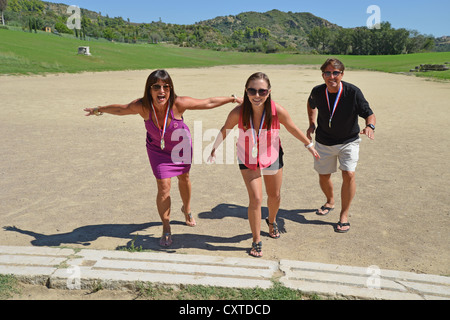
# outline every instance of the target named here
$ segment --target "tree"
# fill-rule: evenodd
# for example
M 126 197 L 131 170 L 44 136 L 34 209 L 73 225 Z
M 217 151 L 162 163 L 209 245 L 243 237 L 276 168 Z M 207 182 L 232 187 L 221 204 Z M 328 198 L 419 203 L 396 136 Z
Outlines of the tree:
M 108 27 L 109 28 L 104 29 L 103 32 L 103 37 L 111 41 L 112 40 L 115 38 L 114 30 L 113 29 Z
M 1 16 L 2 24 L 5 25 L 4 16 L 4 11 L 5 11 L 8 4 L 8 0 L 0 0 L 0 6 Z
M 357 55 L 369 55 L 372 51 L 373 44 L 370 38 L 370 30 L 365 27 L 358 27 L 353 30 L 352 37 L 352 54 Z
M 59 22 L 58 21 L 55 25 L 55 30 L 59 32 L 60 33 L 73 34 L 73 31 L 67 27 L 67 25 L 63 23 Z
M 346 55 L 350 53 L 352 42 L 352 30 L 343 28 L 342 29 L 338 29 L 337 31 L 332 32 L 331 39 L 329 46 L 330 46 L 330 53 L 333 54 L 341 54 Z
M 428 36 L 422 35 L 416 30 L 412 30 L 411 32 L 410 30 L 410 35 L 406 43 L 406 53 L 413 53 L 418 52 L 429 51 L 433 49 L 435 45 L 435 44 L 433 36 Z
M 330 38 L 330 29 L 326 27 L 314 27 L 309 34 L 307 39 L 308 45 L 317 50 L 321 53 L 325 53 L 326 46 L 329 44 Z

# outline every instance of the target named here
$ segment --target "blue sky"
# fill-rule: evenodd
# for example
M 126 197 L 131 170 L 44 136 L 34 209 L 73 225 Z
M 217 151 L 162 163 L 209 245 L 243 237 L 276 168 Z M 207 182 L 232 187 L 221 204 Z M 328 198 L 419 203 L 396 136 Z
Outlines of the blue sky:
M 380 9 L 381 21 L 389 21 L 394 28 L 403 28 L 416 30 L 423 34 L 429 34 L 438 37 L 446 35 L 450 37 L 450 1 L 446 0 L 332 0 L 259 0 L 255 1 L 241 0 L 226 0 L 222 1 L 200 0 L 130 0 L 126 1 L 110 0 L 70 0 L 50 1 L 58 3 L 64 2 L 69 5 L 74 5 L 114 17 L 129 18 L 131 22 L 149 22 L 161 20 L 166 23 L 183 24 L 192 24 L 200 21 L 214 18 L 218 16 L 236 15 L 242 12 L 251 11 L 264 12 L 276 9 L 281 11 L 308 12 L 325 19 L 340 26 L 348 28 L 353 27 L 364 26 L 372 13 L 367 13 L 367 8 L 372 5 L 377 5 Z

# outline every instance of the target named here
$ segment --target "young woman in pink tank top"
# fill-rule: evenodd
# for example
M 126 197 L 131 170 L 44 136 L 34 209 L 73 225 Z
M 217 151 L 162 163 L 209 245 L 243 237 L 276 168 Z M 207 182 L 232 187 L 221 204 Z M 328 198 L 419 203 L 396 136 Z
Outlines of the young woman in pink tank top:
M 276 239 L 280 237 L 276 222 L 276 218 L 280 205 L 280 194 L 282 181 L 283 151 L 279 137 L 280 122 L 296 138 L 301 141 L 314 157 L 319 158 L 318 154 L 311 142 L 301 130 L 296 127 L 287 111 L 280 105 L 272 101 L 270 81 L 266 74 L 258 72 L 249 77 L 245 86 L 244 103 L 231 111 L 214 144 L 209 161 L 214 162 L 216 150 L 232 129 L 238 124 L 239 134 L 237 146 L 237 154 L 242 176 L 248 192 L 249 199 L 248 214 L 253 240 L 250 255 L 257 257 L 262 257 L 262 243 L 260 238 L 261 226 L 262 184 L 263 178 L 268 198 L 267 203 L 269 211 L 269 217 L 265 220 L 269 226 L 269 236 Z
M 85 108 L 86 116 L 107 113 L 115 115 L 140 115 L 144 120 L 147 133 L 147 152 L 152 169 L 155 176 L 158 190 L 157 199 L 157 209 L 163 224 L 163 234 L 160 240 L 160 245 L 166 247 L 172 245 L 172 238 L 170 224 L 170 216 L 171 202 L 170 193 L 172 177 L 177 177 L 181 198 L 183 202 L 182 212 L 185 216 L 186 224 L 193 227 L 196 223 L 191 213 L 191 182 L 189 176 L 192 157 L 192 142 L 189 129 L 183 121 L 183 115 L 186 110 L 200 110 L 215 108 L 230 103 L 242 102 L 242 100 L 235 97 L 218 97 L 203 99 L 196 99 L 189 97 L 178 97 L 175 93 L 173 82 L 166 70 L 156 70 L 150 74 L 147 80 L 143 97 L 124 105 L 117 104 L 93 108 Z

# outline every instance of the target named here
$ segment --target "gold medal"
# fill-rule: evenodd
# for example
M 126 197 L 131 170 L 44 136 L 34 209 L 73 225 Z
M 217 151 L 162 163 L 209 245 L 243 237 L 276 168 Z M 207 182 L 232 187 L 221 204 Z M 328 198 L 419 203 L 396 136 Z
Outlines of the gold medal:
M 165 141 L 163 137 L 161 140 L 161 150 L 164 150 L 165 148 Z

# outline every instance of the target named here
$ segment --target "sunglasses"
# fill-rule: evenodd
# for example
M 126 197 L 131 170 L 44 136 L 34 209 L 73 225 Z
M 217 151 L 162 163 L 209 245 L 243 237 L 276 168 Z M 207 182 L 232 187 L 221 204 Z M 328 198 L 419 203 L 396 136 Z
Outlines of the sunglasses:
M 151 86 L 152 90 L 156 91 L 160 91 L 161 89 L 161 88 L 165 91 L 169 91 L 171 88 L 171 86 L 167 84 L 162 86 L 157 84 L 155 84 Z
M 337 77 L 343 73 L 342 71 L 337 71 L 331 72 L 327 71 L 322 73 L 324 74 L 322 75 L 325 75 L 325 77 L 331 77 L 331 75 L 334 75 L 332 76 Z
M 247 88 L 246 91 L 249 96 L 255 96 L 257 93 L 260 96 L 267 96 L 269 93 L 269 89 L 261 89 L 257 90 L 253 88 Z

